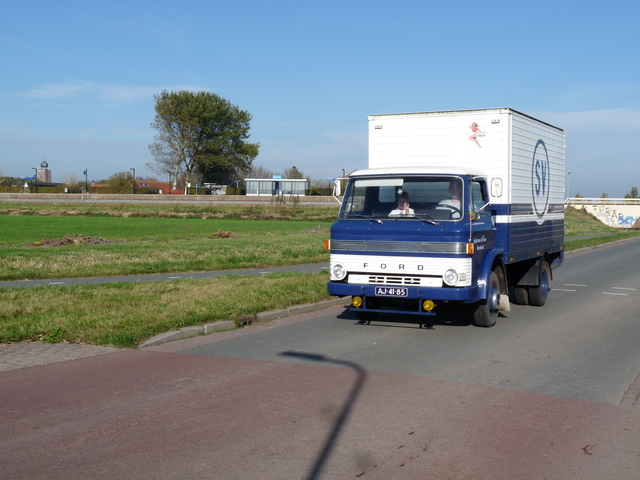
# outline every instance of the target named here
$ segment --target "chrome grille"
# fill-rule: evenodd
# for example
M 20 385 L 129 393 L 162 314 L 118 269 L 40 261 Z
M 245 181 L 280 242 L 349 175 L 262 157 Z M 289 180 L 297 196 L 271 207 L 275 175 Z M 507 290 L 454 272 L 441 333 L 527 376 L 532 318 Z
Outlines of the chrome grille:
M 421 281 L 419 277 L 413 277 L 391 276 L 369 276 L 369 283 L 372 284 L 397 285 L 420 285 Z

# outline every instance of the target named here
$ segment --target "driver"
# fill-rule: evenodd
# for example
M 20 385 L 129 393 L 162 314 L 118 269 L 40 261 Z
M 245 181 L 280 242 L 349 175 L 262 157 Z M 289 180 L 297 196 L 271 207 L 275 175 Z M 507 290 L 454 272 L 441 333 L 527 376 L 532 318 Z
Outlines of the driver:
M 461 219 L 461 204 L 462 188 L 460 180 L 452 180 L 449 185 L 449 190 L 450 198 L 441 200 L 437 209 L 440 209 L 450 207 L 449 210 L 452 210 L 452 219 Z
M 398 197 L 397 202 L 397 208 L 393 210 L 389 213 L 389 216 L 398 216 L 415 215 L 414 210 L 410 208 L 409 200 L 409 196 L 407 192 L 402 192 Z

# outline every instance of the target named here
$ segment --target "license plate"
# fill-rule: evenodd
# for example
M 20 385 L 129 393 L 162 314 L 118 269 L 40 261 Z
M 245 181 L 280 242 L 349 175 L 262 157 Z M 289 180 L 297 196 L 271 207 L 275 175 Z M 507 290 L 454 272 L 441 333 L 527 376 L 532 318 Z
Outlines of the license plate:
M 378 296 L 402 297 L 408 297 L 408 288 L 392 287 L 375 287 L 375 295 Z

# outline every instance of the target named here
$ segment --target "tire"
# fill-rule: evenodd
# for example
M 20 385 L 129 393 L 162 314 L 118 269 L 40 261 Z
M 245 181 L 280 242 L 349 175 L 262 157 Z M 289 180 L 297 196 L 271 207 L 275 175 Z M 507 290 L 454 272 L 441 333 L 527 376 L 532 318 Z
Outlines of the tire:
M 513 290 L 513 303 L 520 305 L 529 305 L 529 297 L 528 290 L 524 287 L 515 287 Z
M 529 288 L 528 294 L 529 296 L 529 304 L 535 306 L 541 306 L 545 305 L 548 295 L 549 290 L 550 272 L 549 264 L 545 261 L 542 267 L 540 272 L 539 285 L 536 287 Z
M 500 302 L 500 286 L 497 274 L 496 275 L 495 271 L 491 273 L 488 289 L 488 298 L 478 303 L 473 314 L 473 323 L 475 326 L 488 328 L 494 326 L 498 318 Z

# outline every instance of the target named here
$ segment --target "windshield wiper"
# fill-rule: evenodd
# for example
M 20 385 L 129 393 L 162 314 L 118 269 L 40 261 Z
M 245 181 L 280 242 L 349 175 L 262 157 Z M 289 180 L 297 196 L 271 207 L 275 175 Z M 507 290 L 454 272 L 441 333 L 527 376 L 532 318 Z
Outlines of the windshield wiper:
M 352 214 L 352 216 L 354 216 L 364 218 L 377 223 L 379 224 L 383 224 L 384 223 L 382 220 L 375 218 L 372 216 L 360 214 Z
M 414 216 L 420 218 L 423 222 L 428 223 L 432 225 L 439 225 L 439 223 L 432 218 L 432 217 L 427 214 L 418 214 Z

